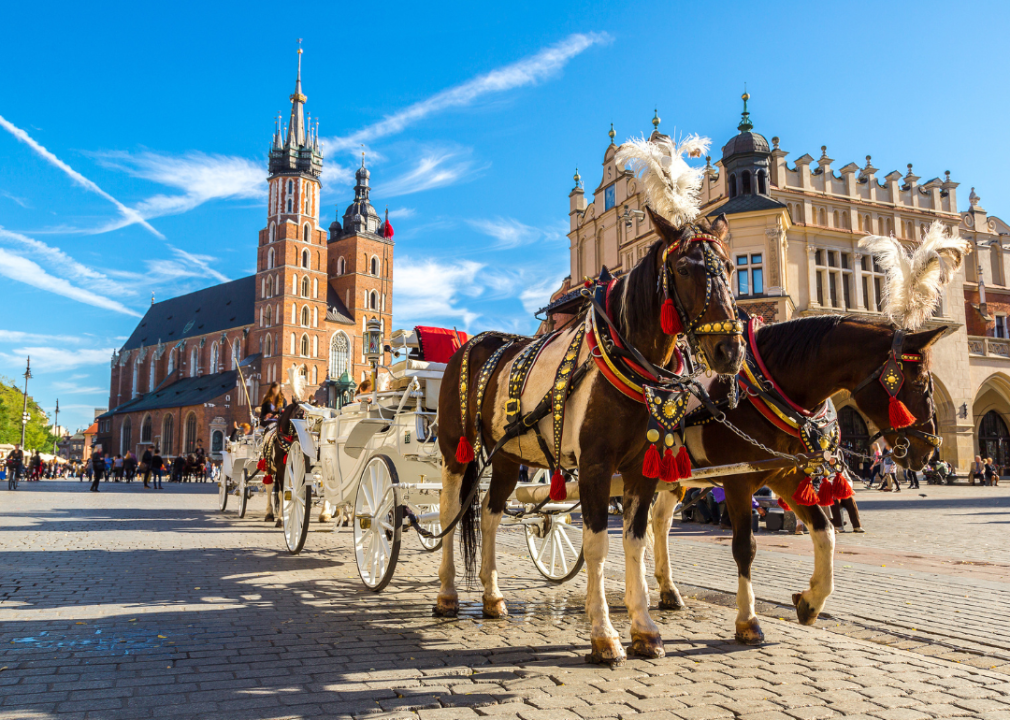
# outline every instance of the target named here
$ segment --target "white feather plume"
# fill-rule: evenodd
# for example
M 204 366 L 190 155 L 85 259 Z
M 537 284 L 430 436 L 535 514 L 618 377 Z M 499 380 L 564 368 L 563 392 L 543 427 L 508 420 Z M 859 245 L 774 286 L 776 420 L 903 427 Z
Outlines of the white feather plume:
M 934 221 L 922 241 L 910 252 L 892 236 L 867 236 L 860 241 L 859 246 L 874 254 L 886 277 L 882 301 L 883 311 L 902 327 L 915 331 L 922 327 L 931 316 L 942 292 L 951 282 L 970 250 L 970 243 L 955 232 L 951 232 L 939 221 Z
M 291 388 L 293 402 L 303 402 L 306 384 L 306 380 L 301 374 L 296 366 L 289 366 L 288 373 L 289 385 Z
M 652 140 L 641 138 L 630 140 L 619 147 L 615 159 L 619 166 L 628 166 L 634 174 L 642 179 L 648 204 L 656 212 L 677 227 L 693 222 L 700 212 L 700 191 L 705 169 L 689 166 L 683 157 L 700 157 L 707 151 L 711 141 L 693 134 L 677 143 L 665 135 L 656 134 Z

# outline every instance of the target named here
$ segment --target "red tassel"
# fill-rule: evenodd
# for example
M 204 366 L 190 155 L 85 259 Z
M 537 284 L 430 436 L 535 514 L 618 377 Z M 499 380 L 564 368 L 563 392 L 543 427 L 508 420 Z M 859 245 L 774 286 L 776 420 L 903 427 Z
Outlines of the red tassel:
M 286 452 L 282 459 L 282 465 L 286 466 L 288 457 L 287 453 Z
M 893 429 L 898 429 L 907 427 L 912 425 L 916 422 L 916 418 L 910 412 L 903 402 L 892 396 L 889 402 L 889 420 Z
M 786 501 L 780 497 L 777 499 L 777 503 L 780 508 L 785 511 L 791 511 L 790 507 Z
M 853 488 L 845 476 L 841 473 L 837 473 L 834 479 L 834 495 L 835 499 L 840 500 L 851 498 L 853 495 Z
M 263 484 L 266 485 L 270 485 L 274 482 L 273 481 L 272 475 L 268 475 L 270 474 L 264 476 L 263 480 Z
M 660 477 L 661 469 L 661 458 L 658 450 L 654 444 L 650 444 L 646 452 L 643 464 L 643 476 L 649 478 L 656 478 Z
M 819 490 L 817 494 L 817 504 L 823 507 L 829 507 L 833 505 L 834 499 L 834 489 L 832 481 L 827 478 L 825 478 L 821 481 Z
M 677 464 L 673 452 L 671 448 L 667 448 L 662 459 L 661 464 L 660 478 L 665 482 L 676 482 L 679 478 Z
M 683 330 L 682 324 L 674 306 L 672 299 L 667 298 L 662 305 L 661 310 L 661 326 L 664 332 L 669 335 L 675 335 L 681 333 Z
M 465 465 L 473 461 L 475 456 L 473 447 L 465 435 L 460 438 L 456 452 L 456 459 L 458 463 Z
M 564 478 L 560 470 L 561 469 L 556 469 L 553 474 L 551 480 L 550 495 L 550 499 L 556 502 L 561 502 L 567 499 L 567 492 Z
M 692 466 L 690 456 L 685 446 L 681 446 L 676 458 L 677 468 L 677 473 L 681 479 L 692 478 Z
M 261 457 L 258 461 L 256 466 L 258 471 L 265 471 L 267 467 L 265 458 Z
M 811 478 L 808 476 L 803 479 L 794 493 L 792 498 L 797 504 L 805 506 L 812 506 L 817 504 L 818 500 L 817 495 L 813 490 Z

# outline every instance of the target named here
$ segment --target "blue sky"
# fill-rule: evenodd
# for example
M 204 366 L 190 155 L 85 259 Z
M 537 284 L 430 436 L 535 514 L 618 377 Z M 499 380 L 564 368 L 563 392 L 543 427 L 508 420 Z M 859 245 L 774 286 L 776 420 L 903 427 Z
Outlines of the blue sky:
M 713 154 L 735 131 L 745 81 L 757 132 L 780 136 L 790 161 L 825 144 L 838 166 L 871 156 L 884 173 L 912 164 L 924 182 L 950 169 L 964 207 L 972 185 L 991 214 L 1010 215 L 1006 185 L 1008 97 L 1001 54 L 1009 30 L 1006 4 L 978 2 L 959 10 L 952 3 L 667 3 L 510 3 L 503 5 L 276 3 L 22 3 L 7 7 L 0 39 L 0 232 L 0 375 L 16 377 L 30 352 L 36 374 L 29 391 L 48 409 L 60 398 L 62 420 L 72 428 L 88 424 L 91 409 L 107 404 L 108 360 L 151 302 L 252 273 L 257 232 L 265 223 L 265 159 L 275 116 L 290 109 L 298 38 L 303 38 L 306 105 L 326 142 L 323 222 L 327 227 L 348 205 L 361 142 L 367 146 L 376 207 L 389 206 L 396 232 L 396 325 L 422 321 L 471 329 L 533 330 L 532 312 L 567 272 L 567 198 L 576 164 L 590 190 L 596 186 L 611 121 L 620 140 L 649 131 L 653 109 L 658 107 L 664 132 L 697 132 L 713 138 Z

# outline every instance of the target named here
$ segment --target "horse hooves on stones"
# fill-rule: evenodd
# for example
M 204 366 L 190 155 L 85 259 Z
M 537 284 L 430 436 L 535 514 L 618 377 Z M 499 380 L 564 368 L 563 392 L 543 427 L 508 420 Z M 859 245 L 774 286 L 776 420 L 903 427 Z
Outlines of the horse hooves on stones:
M 816 620 L 819 613 L 811 606 L 807 600 L 802 597 L 802 593 L 794 593 L 792 597 L 797 613 L 798 621 L 804 625 L 812 625 Z
M 736 621 L 736 628 L 735 639 L 739 642 L 746 645 L 759 645 L 764 643 L 765 639 L 764 635 L 756 618 L 749 621 Z
M 329 514 L 321 514 L 318 519 L 318 522 L 323 523 L 330 522 L 333 518 L 333 516 Z
M 685 609 L 686 605 L 678 591 L 662 591 L 660 595 L 660 600 L 658 606 L 660 610 L 680 610 Z
M 485 618 L 496 619 L 504 618 L 509 615 L 506 603 L 503 598 L 493 599 L 485 599 L 483 601 L 483 615 Z
M 459 610 L 459 603 L 457 598 L 443 598 L 439 597 L 433 609 L 434 615 L 440 617 L 457 617 Z
M 656 634 L 640 634 L 632 633 L 631 653 L 636 656 L 653 659 L 665 657 L 665 649 L 663 641 L 660 635 Z
M 620 642 L 619 638 L 591 638 L 591 653 L 585 657 L 587 662 L 595 664 L 604 664 L 612 666 L 621 666 L 626 662 L 627 656 L 625 651 Z

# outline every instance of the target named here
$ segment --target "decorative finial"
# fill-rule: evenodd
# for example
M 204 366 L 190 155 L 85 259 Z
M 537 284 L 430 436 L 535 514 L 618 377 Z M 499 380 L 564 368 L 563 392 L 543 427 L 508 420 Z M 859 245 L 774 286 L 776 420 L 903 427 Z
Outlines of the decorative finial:
M 581 177 L 579 173 L 578 167 L 576 167 L 574 176 L 575 188 L 577 189 L 581 187 Z
M 871 155 L 867 155 L 866 158 L 866 167 L 868 168 L 872 166 L 871 159 Z
M 660 124 L 661 120 L 658 115 L 658 107 L 654 111 L 654 116 L 651 122 L 657 132 Z
M 614 129 L 613 123 L 611 123 L 610 131 L 608 133 L 609 139 L 610 137 L 611 145 L 615 144 L 614 143 L 614 139 L 616 135 L 616 133 Z
M 974 208 L 979 206 L 980 200 L 980 196 L 975 193 L 975 187 L 972 187 L 970 192 L 969 199 L 970 206 Z
M 151 305 L 153 306 L 155 303 L 155 294 L 152 290 L 151 297 Z
M 361 168 L 365 168 L 365 155 L 364 144 L 361 144 L 362 149 L 361 154 Z
M 751 96 L 746 91 L 746 82 L 745 84 L 745 91 L 741 97 L 743 101 L 743 110 L 740 124 L 738 125 L 738 129 L 741 133 L 746 132 L 750 132 L 753 128 L 753 124 L 750 119 L 747 107 L 747 103 Z
M 779 149 L 780 139 L 778 136 L 773 136 L 772 140 L 773 148 L 773 149 L 777 150 Z
M 951 171 L 947 170 L 945 172 L 946 181 L 949 182 L 950 182 L 950 172 Z
M 827 157 L 826 149 L 826 145 L 822 145 L 821 148 L 822 153 L 821 157 L 823 158 Z

